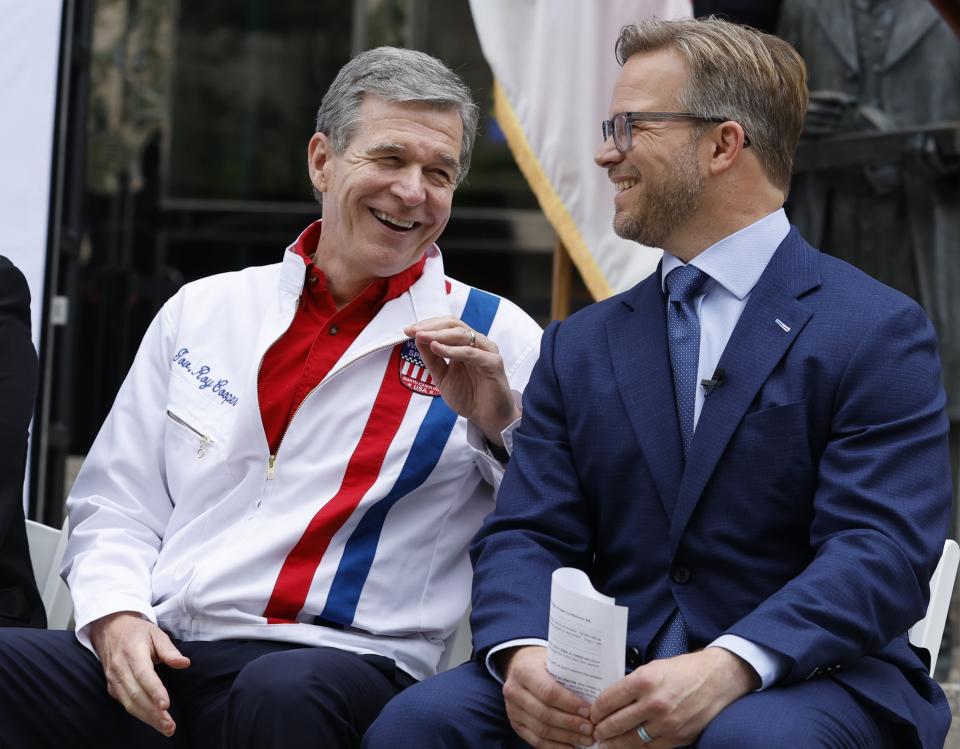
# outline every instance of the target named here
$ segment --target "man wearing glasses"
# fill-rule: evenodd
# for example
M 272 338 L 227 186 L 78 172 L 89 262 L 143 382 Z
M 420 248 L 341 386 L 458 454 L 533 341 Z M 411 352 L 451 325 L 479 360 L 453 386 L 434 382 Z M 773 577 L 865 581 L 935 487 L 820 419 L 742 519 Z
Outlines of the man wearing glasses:
M 659 271 L 630 290 L 549 327 L 524 398 L 524 414 L 497 506 L 471 547 L 475 568 L 472 620 L 476 660 L 404 692 L 387 707 L 365 738 L 366 747 L 581 746 L 721 749 L 764 747 L 941 747 L 951 719 L 945 699 L 903 634 L 925 612 L 929 583 L 946 531 L 951 502 L 946 430 L 936 339 L 920 308 L 909 299 L 811 247 L 790 225 L 782 209 L 807 102 L 804 62 L 783 40 L 711 18 L 625 26 L 616 46 L 622 67 L 596 161 L 616 186 L 614 228 L 619 235 L 666 250 Z M 557 684 L 545 668 L 551 573 L 565 565 L 585 570 L 596 588 L 629 608 L 626 675 L 589 704 Z

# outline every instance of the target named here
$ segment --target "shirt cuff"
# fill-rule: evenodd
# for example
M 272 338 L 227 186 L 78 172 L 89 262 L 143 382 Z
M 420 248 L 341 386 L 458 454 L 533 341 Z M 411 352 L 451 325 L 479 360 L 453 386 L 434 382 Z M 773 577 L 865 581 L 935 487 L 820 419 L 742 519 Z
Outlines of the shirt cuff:
M 756 672 L 760 678 L 761 685 L 757 691 L 761 691 L 773 685 L 783 677 L 788 671 L 790 662 L 787 657 L 771 649 L 735 635 L 725 634 L 713 641 L 708 647 L 721 647 L 736 655 L 748 663 Z
M 523 638 L 502 643 L 490 649 L 486 657 L 485 664 L 489 672 L 499 683 L 503 684 L 504 680 L 493 658 L 494 655 L 507 649 L 531 645 L 547 647 L 547 641 L 537 638 Z
M 503 440 L 505 449 L 509 455 L 512 455 L 513 443 L 513 437 L 514 433 L 521 423 L 523 417 L 520 417 L 506 427 L 501 432 L 501 436 Z

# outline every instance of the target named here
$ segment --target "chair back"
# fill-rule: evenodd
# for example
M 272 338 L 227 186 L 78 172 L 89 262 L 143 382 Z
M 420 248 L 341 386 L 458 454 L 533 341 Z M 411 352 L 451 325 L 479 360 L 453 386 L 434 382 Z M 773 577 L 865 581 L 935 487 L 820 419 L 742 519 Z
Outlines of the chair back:
M 47 616 L 48 629 L 68 629 L 71 622 L 72 614 L 72 603 L 67 587 L 60 577 L 59 573 L 67 542 L 68 524 L 67 520 L 59 530 L 28 519 L 25 523 L 29 550 L 35 578 Z
M 930 581 L 930 598 L 926 615 L 909 630 L 909 642 L 916 647 L 927 650 L 930 654 L 930 663 L 929 674 L 933 676 L 940 648 L 947 616 L 960 560 L 960 548 L 955 540 L 947 539 L 939 562 Z

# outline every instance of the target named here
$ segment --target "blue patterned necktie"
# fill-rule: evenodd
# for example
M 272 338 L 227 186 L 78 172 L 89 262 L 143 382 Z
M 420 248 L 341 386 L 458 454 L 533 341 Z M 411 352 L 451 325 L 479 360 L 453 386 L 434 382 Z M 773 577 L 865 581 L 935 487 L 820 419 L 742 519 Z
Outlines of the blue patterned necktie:
M 694 435 L 694 413 L 699 357 L 700 335 L 700 325 L 693 300 L 709 276 L 690 264 L 671 270 L 666 279 L 666 285 L 669 292 L 667 315 L 667 331 L 684 457 L 685 459 Z
M 694 412 L 699 358 L 700 324 L 693 301 L 709 276 L 690 264 L 672 270 L 665 279 L 669 295 L 667 314 L 667 331 L 684 459 L 690 447 L 694 432 Z M 650 659 L 668 658 L 688 652 L 689 646 L 685 621 L 678 607 L 668 619 L 651 645 Z

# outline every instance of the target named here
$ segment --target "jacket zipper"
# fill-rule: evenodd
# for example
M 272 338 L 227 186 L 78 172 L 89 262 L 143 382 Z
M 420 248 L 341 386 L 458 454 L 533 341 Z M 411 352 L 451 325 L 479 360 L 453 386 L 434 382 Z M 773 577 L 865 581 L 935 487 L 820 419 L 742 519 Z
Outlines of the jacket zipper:
M 196 454 L 197 458 L 203 458 L 205 454 L 208 445 L 213 445 L 214 441 L 208 436 L 202 433 L 183 419 L 168 409 L 166 413 L 168 417 L 176 423 L 182 426 L 196 435 L 200 440 L 200 445 Z
M 297 407 L 286 424 L 275 452 L 269 456 L 267 466 L 267 480 L 275 479 L 275 466 L 278 454 L 290 425 L 304 404 L 318 389 L 355 362 L 369 355 L 397 345 L 409 339 L 406 335 L 394 340 L 381 344 L 374 348 L 368 350 L 344 363 L 330 371 L 325 378 L 312 389 L 308 393 Z
M 255 381 L 256 387 L 259 388 L 259 380 L 262 366 L 266 356 L 273 347 L 283 336 L 292 324 L 301 301 L 302 291 L 300 296 L 297 297 L 294 308 L 294 313 L 289 324 L 282 334 L 275 339 L 265 350 L 258 365 Z M 267 474 L 268 479 L 274 479 L 274 471 L 275 455 L 270 455 L 268 459 Z

